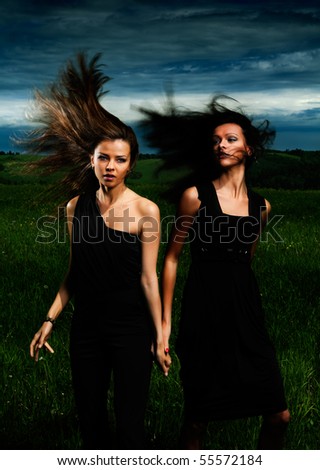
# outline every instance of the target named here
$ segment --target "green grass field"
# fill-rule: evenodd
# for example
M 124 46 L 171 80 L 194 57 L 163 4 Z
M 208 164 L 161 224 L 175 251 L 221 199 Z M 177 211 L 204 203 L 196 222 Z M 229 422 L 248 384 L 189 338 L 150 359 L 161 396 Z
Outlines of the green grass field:
M 59 319 L 51 341 L 55 354 L 44 354 L 38 364 L 33 364 L 28 352 L 30 340 L 45 316 L 67 268 L 68 260 L 68 240 L 65 236 L 64 221 L 55 219 L 55 201 L 45 204 L 38 198 L 47 185 L 47 179 L 37 176 L 25 176 L 19 171 L 24 157 L 2 158 L 2 165 L 0 189 L 1 278 L 0 349 L 1 371 L 0 444 L 2 449 L 76 449 L 80 446 L 71 384 L 68 351 L 68 335 L 72 311 L 72 302 Z M 270 201 L 275 215 L 283 216 L 275 227 L 280 240 L 273 240 L 274 232 L 266 233 L 259 246 L 253 266 L 260 284 L 269 330 L 276 347 L 285 383 L 288 403 L 292 416 L 286 442 L 286 449 L 320 449 L 320 350 L 319 259 L 320 191 L 258 189 Z M 155 366 L 152 379 L 146 425 L 151 449 L 177 449 L 183 399 L 179 376 L 179 364 L 174 352 L 174 339 L 176 335 L 180 308 L 179 302 L 189 261 L 188 250 L 184 251 L 180 265 L 174 306 L 175 310 L 172 344 L 174 362 L 169 378 L 164 378 Z M 211 423 L 206 446 L 213 449 L 255 449 L 261 419 L 252 418 L 245 420 Z M 138 192 L 156 201 L 160 206 L 163 219 L 174 214 L 174 207 L 160 199 L 161 182 L 153 174 L 154 160 L 140 161 L 138 169 L 143 174 L 140 179 L 131 181 L 129 185 Z M 39 243 L 40 219 L 49 215 L 49 220 L 57 236 L 49 243 Z M 162 242 L 159 260 L 159 274 L 165 246 Z M 163 237 L 165 242 L 167 228 L 163 223 Z M 112 403 L 112 392 L 108 399 Z

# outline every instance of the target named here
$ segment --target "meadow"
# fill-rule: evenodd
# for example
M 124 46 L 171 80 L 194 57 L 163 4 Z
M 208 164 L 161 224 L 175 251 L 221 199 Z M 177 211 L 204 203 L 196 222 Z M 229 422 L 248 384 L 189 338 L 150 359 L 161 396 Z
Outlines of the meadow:
M 29 343 L 45 316 L 67 268 L 69 244 L 64 220 L 57 216 L 57 201 L 43 202 L 41 195 L 51 180 L 33 175 L 25 176 L 20 171 L 26 156 L 2 156 L 1 160 L 0 185 L 1 286 L 0 309 L 0 355 L 1 367 L 0 448 L 5 449 L 79 449 L 80 443 L 70 377 L 68 349 L 68 332 L 74 308 L 71 301 L 58 320 L 51 343 L 56 353 L 43 355 L 36 365 L 29 356 Z M 287 436 L 285 448 L 299 450 L 320 449 L 320 304 L 319 300 L 320 220 L 320 190 L 278 189 L 263 187 L 256 189 L 272 203 L 274 218 L 259 244 L 253 267 L 259 282 L 269 331 L 276 348 L 284 380 L 287 398 L 292 417 Z M 151 449 L 178 449 L 178 437 L 181 420 L 183 399 L 179 376 L 179 363 L 174 351 L 174 340 L 177 332 L 180 309 L 180 299 L 189 261 L 188 248 L 182 254 L 175 297 L 172 345 L 173 365 L 169 377 L 164 378 L 156 366 L 154 367 L 146 419 L 146 428 Z M 205 448 L 212 449 L 255 449 L 261 418 L 211 423 Z M 157 202 L 161 208 L 163 241 L 161 245 L 158 270 L 160 274 L 169 222 L 174 214 L 174 206 L 161 199 L 161 191 L 168 178 L 158 179 L 153 174 L 155 161 L 141 161 L 137 169 L 142 177 L 129 180 L 129 186 Z M 107 400 L 112 404 L 112 391 Z

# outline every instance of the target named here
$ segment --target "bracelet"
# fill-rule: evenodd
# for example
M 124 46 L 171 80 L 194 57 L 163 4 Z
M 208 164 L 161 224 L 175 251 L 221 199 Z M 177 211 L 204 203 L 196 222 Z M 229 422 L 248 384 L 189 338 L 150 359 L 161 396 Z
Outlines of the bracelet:
M 54 326 L 56 322 L 57 321 L 47 316 L 46 320 L 45 321 L 45 322 L 49 322 Z

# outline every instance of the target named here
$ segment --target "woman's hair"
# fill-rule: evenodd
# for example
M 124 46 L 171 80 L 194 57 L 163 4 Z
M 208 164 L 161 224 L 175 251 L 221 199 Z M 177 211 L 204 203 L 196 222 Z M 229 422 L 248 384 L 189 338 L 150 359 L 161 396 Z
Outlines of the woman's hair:
M 252 120 L 239 108 L 235 110 L 222 104 L 221 101 L 229 100 L 234 106 L 237 101 L 227 96 L 220 95 L 213 98 L 204 111 L 194 111 L 176 106 L 172 94 L 168 94 L 166 103 L 162 111 L 140 107 L 138 111 L 142 112 L 141 129 L 150 147 L 158 150 L 159 155 L 162 159 L 162 164 L 159 171 L 172 170 L 178 175 L 185 174 L 181 177 L 176 179 L 176 183 L 169 188 L 163 195 L 169 199 L 176 201 L 180 196 L 182 191 L 189 186 L 218 177 L 221 170 L 213 153 L 213 137 L 215 128 L 226 123 L 236 123 L 242 128 L 247 144 L 251 149 L 252 155 L 246 161 L 248 167 L 253 160 L 257 160 L 264 152 L 265 148 L 273 141 L 276 132 L 269 127 L 269 121 L 265 120 L 259 125 L 254 125 Z
M 251 161 L 256 160 L 264 154 L 265 148 L 273 142 L 275 135 L 275 129 L 270 129 L 268 120 L 264 120 L 260 125 L 253 125 L 253 120 L 246 115 L 239 109 L 238 111 L 229 109 L 218 102 L 219 97 L 212 100 L 208 106 L 209 112 L 209 116 L 212 116 L 212 122 L 213 126 L 212 131 L 217 127 L 224 124 L 231 123 L 239 125 L 242 129 L 247 144 L 251 149 L 253 158 L 247 158 L 246 162 L 248 167 L 253 162 Z M 232 99 L 227 97 L 222 97 L 225 98 Z
M 90 156 L 101 141 L 108 140 L 122 139 L 130 144 L 130 167 L 133 168 L 139 155 L 138 143 L 134 131 L 115 116 L 107 111 L 100 103 L 101 97 L 108 92 L 103 91 L 103 85 L 111 79 L 101 71 L 102 64 L 98 64 L 101 54 L 96 54 L 89 62 L 84 53 L 78 53 L 75 63 L 70 59 L 56 81 L 43 91 L 36 90 L 34 94 L 34 101 L 29 119 L 39 125 L 34 129 L 26 133 L 24 137 L 17 140 L 18 145 L 22 146 L 24 150 L 32 155 L 40 154 L 44 156 L 30 164 L 29 169 L 41 168 L 46 173 L 51 173 L 66 169 L 63 179 L 55 187 L 55 194 L 64 195 L 67 199 L 87 190 L 97 187 L 98 183 L 91 167 Z

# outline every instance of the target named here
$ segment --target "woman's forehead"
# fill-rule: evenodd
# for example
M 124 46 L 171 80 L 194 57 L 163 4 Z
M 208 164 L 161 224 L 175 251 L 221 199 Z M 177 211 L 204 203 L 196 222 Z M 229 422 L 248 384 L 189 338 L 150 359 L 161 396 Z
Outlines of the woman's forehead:
M 235 123 L 225 123 L 218 126 L 214 129 L 214 134 L 224 133 L 225 134 L 231 133 L 239 135 L 243 135 L 243 132 L 242 127 Z

